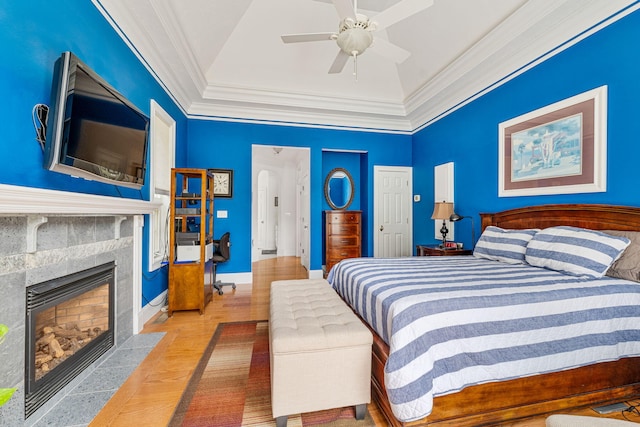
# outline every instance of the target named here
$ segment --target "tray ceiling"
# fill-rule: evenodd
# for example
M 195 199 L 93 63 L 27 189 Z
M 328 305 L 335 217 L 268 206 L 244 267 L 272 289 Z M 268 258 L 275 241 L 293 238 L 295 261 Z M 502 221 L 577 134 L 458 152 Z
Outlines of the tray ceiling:
M 405 62 L 398 64 L 378 55 L 373 47 L 358 58 L 357 81 L 350 61 L 339 75 L 327 73 L 339 49 L 334 41 L 284 44 L 279 36 L 285 34 L 338 31 L 339 17 L 331 0 L 92 0 L 98 8 L 164 86 L 189 117 L 355 128 L 410 133 L 528 67 L 581 39 L 621 16 L 617 13 L 635 1 L 628 0 L 436 0 L 433 6 L 376 33 L 376 37 L 383 38 L 412 53 Z M 401 0 L 359 0 L 358 11 L 372 17 Z

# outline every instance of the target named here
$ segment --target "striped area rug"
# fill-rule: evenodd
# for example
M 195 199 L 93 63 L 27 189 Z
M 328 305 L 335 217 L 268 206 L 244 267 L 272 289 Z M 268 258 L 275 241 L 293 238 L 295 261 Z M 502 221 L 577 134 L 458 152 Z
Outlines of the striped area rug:
M 223 323 L 219 325 L 177 407 L 170 426 L 197 427 L 241 427 L 276 426 L 271 414 L 268 336 L 268 321 Z M 308 427 L 312 426 L 333 427 L 370 427 L 375 425 L 368 413 L 362 421 L 355 420 L 354 409 L 346 408 L 289 416 L 288 427 Z

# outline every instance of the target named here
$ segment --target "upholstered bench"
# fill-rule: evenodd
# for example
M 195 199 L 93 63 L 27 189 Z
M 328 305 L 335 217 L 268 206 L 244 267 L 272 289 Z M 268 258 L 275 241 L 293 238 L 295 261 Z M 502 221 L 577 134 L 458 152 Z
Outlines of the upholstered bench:
M 558 414 L 549 416 L 546 420 L 546 426 L 549 427 L 626 427 L 624 426 L 630 427 L 637 426 L 637 424 L 629 421 L 617 420 L 616 419 L 602 418 L 587 416 L 565 415 Z
M 272 413 L 278 427 L 285 427 L 289 415 L 350 406 L 356 406 L 356 419 L 363 419 L 371 396 L 370 384 L 372 335 L 369 330 L 324 279 L 272 281 L 270 293 L 269 341 L 270 347 Z

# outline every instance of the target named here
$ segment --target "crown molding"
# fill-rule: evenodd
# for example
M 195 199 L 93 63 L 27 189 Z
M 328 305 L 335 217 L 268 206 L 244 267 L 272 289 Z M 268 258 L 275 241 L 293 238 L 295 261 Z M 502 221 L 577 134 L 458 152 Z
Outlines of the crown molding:
M 202 101 L 192 103 L 188 110 L 190 116 L 254 120 L 263 122 L 292 123 L 333 127 L 374 130 L 384 130 L 394 132 L 411 132 L 411 126 L 406 117 L 406 111 L 403 104 L 357 99 L 350 99 L 312 94 L 290 93 L 253 88 L 209 85 L 204 93 Z
M 131 8 L 138 8 L 148 17 L 153 17 L 156 21 L 155 25 L 161 26 L 162 21 L 157 13 L 167 8 L 155 7 L 147 0 L 125 3 L 120 1 L 104 0 L 92 0 L 92 2 L 138 59 L 184 113 L 187 114 L 187 109 L 193 99 L 200 99 L 204 83 L 199 88 L 196 81 L 191 76 L 198 74 L 187 68 L 190 62 L 173 59 L 181 57 L 177 53 L 171 57 L 163 55 L 157 44 L 170 45 L 175 49 L 175 44 L 170 40 L 176 40 L 177 36 L 167 36 L 167 40 L 158 40 L 135 19 L 135 14 L 131 13 Z
M 566 0 L 562 2 L 555 0 L 543 0 L 527 3 L 460 57 L 406 101 L 407 115 L 415 131 L 503 84 L 536 65 L 625 16 L 640 6 L 624 10 L 636 0 L 613 0 L 605 2 L 597 0 Z
M 272 105 L 230 102 L 226 103 L 218 102 L 209 104 L 205 102 L 195 102 L 189 109 L 188 117 L 194 119 L 216 120 L 249 123 L 309 127 L 331 129 L 342 129 L 349 130 L 409 134 L 413 131 L 410 122 L 404 117 L 366 114 L 366 113 L 359 114 L 355 112 L 349 113 L 327 109 L 323 110 L 308 108 L 292 108 L 276 107 Z
M 339 98 L 309 93 L 295 93 L 256 88 L 219 85 L 207 85 L 205 76 L 201 72 L 167 0 L 131 2 L 108 0 L 92 0 L 111 24 L 189 118 L 224 120 L 347 129 L 412 133 L 475 99 L 640 7 L 635 0 L 530 0 L 422 87 L 402 101 L 393 103 L 384 101 Z M 158 41 L 135 20 L 131 8 L 141 8 L 148 14 L 152 9 L 155 24 L 164 28 L 168 35 Z M 162 55 L 159 46 L 170 46 L 174 54 Z

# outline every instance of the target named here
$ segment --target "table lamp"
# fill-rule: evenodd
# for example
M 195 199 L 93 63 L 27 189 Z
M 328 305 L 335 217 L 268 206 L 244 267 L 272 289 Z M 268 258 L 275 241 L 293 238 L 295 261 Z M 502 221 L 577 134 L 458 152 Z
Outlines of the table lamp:
M 446 221 L 454 214 L 453 207 L 453 203 L 444 201 L 442 202 L 435 202 L 434 209 L 431 219 L 442 220 L 442 227 L 440 230 L 442 237 L 442 242 L 441 247 L 446 249 L 446 237 L 448 233 L 448 229 L 446 225 Z

